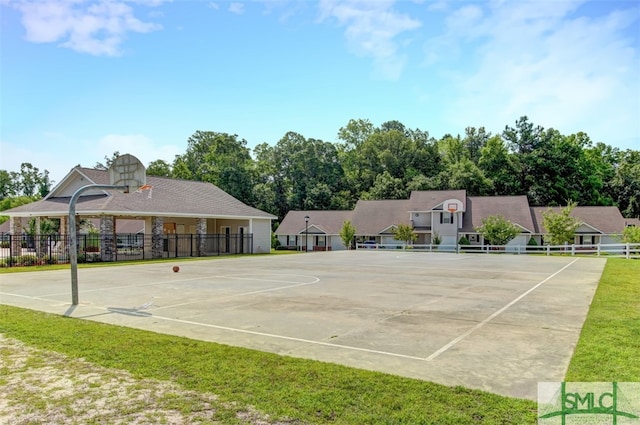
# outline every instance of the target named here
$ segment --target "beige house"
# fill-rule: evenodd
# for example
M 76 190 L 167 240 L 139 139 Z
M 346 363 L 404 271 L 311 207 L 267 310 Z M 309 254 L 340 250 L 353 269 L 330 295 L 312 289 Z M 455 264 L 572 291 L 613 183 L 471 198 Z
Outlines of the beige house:
M 482 220 L 486 217 L 499 214 L 521 228 L 521 233 L 506 246 L 526 246 L 532 238 L 539 245 L 543 244 L 546 231 L 542 225 L 542 213 L 547 207 L 530 207 L 526 196 L 466 196 L 466 190 L 451 190 L 447 191 L 413 191 L 408 200 L 359 200 L 352 211 L 290 211 L 275 233 L 282 246 L 303 246 L 305 229 L 309 229 L 308 250 L 318 250 L 318 245 L 329 246 L 334 250 L 346 248 L 339 236 L 344 221 L 350 220 L 356 229 L 356 239 L 360 242 L 370 241 L 377 244 L 402 244 L 392 236 L 398 224 L 410 225 L 418 236 L 415 245 L 431 245 L 437 235 L 443 245 L 456 245 L 463 235 L 474 245 L 484 245 L 484 240 L 475 229 L 482 224 Z M 576 232 L 575 244 L 579 245 L 616 243 L 627 222 L 616 207 L 576 207 L 571 213 L 583 223 Z M 551 208 L 558 213 L 561 208 Z
M 122 245 L 131 248 L 132 242 L 122 240 L 122 234 L 136 233 L 144 236 L 133 239 L 143 258 L 158 258 L 170 256 L 199 256 L 230 253 L 269 253 L 271 244 L 271 222 L 275 216 L 244 204 L 211 183 L 147 176 L 145 185 L 128 194 L 117 190 L 88 190 L 81 195 L 76 205 L 77 223 L 84 220 L 99 224 L 101 261 L 111 261 Z M 37 225 L 44 218 L 60 221 L 60 235 L 69 235 L 68 220 L 70 198 L 81 187 L 92 184 L 109 185 L 109 171 L 78 167 L 69 172 L 43 200 L 1 212 L 10 217 L 10 232 L 16 241 L 24 232 L 29 220 L 35 217 Z

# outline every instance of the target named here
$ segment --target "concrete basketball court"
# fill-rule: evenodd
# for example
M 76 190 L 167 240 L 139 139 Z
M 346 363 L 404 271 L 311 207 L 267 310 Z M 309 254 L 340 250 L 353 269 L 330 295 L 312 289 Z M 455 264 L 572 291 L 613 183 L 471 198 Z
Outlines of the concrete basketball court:
M 593 258 L 427 253 L 363 250 L 351 251 L 219 258 L 208 260 L 79 269 L 79 306 L 71 306 L 70 270 L 1 274 L 0 303 L 75 317 L 299 357 L 309 358 L 451 385 L 460 385 L 516 397 L 536 399 L 537 381 L 562 381 L 606 260 Z M 181 267 L 179 274 L 171 271 L 175 263 Z

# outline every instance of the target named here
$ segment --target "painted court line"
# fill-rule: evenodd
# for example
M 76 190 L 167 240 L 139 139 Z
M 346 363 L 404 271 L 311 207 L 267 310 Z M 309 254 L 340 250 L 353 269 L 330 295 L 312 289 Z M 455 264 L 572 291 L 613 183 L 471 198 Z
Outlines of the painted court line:
M 427 362 L 433 360 L 446 351 L 489 322 L 515 304 L 540 286 L 560 273 L 575 263 L 580 258 L 576 258 L 571 262 L 549 276 L 510 302 L 509 303 L 486 318 L 467 331 L 439 349 L 426 358 Z
M 161 316 L 151 315 L 150 318 L 191 325 L 201 326 L 216 329 L 253 335 L 311 344 L 316 345 L 331 347 L 384 355 L 408 359 L 424 361 L 427 359 L 421 357 L 413 356 L 364 348 L 312 340 L 267 333 L 229 327 L 210 324 Z

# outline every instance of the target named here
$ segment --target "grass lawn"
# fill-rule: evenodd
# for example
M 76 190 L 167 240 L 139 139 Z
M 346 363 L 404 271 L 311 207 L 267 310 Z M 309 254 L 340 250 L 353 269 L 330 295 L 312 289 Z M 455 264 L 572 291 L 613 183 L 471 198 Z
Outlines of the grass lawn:
M 190 391 L 216 394 L 222 403 L 218 408 L 217 419 L 223 423 L 235 423 L 239 420 L 236 412 L 251 406 L 275 420 L 279 418 L 290 423 L 377 424 L 536 424 L 536 402 L 510 398 L 460 387 L 448 387 L 423 381 L 314 361 L 281 356 L 262 352 L 53 315 L 0 305 L 0 333 L 23 342 L 30 346 L 65 354 L 74 359 L 81 358 L 96 365 L 129 372 L 133 377 L 173 382 Z M 640 260 L 609 259 L 593 302 L 567 375 L 567 380 L 640 381 L 640 291 Z M 5 368 L 0 367 L 0 389 L 6 378 Z M 189 400 L 179 402 L 179 408 L 189 409 Z
M 566 381 L 609 382 L 613 381 L 626 382 L 640 382 L 640 260 L 629 260 L 618 258 L 607 259 L 604 272 L 592 303 L 578 343 L 567 372 Z

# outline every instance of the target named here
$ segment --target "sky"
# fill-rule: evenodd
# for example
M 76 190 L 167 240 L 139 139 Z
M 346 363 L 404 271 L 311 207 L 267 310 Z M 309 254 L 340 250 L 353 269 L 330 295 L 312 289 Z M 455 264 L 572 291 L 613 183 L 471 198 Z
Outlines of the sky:
M 376 127 L 392 119 L 435 136 L 463 134 L 466 127 L 484 127 L 495 135 L 524 115 L 535 124 L 567 134 L 583 131 L 593 140 L 622 149 L 640 149 L 640 2 L 633 0 L 573 1 L 462 1 L 353 1 L 166 1 L 0 0 L 0 169 L 18 172 L 23 161 L 48 172 L 56 184 L 76 165 L 92 167 L 117 151 L 137 156 L 145 164 L 160 159 L 169 162 L 186 151 L 188 138 L 198 130 L 236 134 L 252 148 L 261 143 L 275 144 L 288 132 L 336 143 L 338 130 L 352 119 L 369 119 Z

